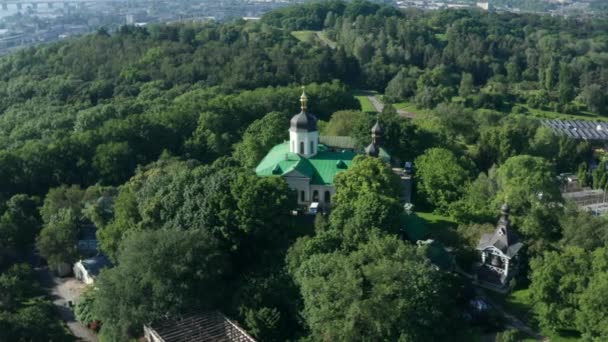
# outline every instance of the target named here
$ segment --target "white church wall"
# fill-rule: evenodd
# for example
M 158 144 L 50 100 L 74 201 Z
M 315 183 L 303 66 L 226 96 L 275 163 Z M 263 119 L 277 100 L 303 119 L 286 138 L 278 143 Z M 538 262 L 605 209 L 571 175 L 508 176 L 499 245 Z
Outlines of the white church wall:
M 304 131 L 290 131 L 290 152 L 299 154 L 306 157 L 314 156 L 317 152 L 318 148 L 319 136 L 319 132 L 317 131 L 310 132 Z M 301 153 L 301 147 L 303 147 L 303 153 Z M 312 151 L 311 148 L 311 142 L 312 144 Z

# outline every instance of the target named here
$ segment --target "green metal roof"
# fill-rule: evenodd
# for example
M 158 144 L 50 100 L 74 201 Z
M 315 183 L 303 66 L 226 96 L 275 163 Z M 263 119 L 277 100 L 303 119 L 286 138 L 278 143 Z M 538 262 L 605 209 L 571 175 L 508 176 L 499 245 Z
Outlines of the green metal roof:
M 256 168 L 255 171 L 258 176 L 285 175 L 295 170 L 304 176 L 311 179 L 311 184 L 320 185 L 324 185 L 333 184 L 335 175 L 350 168 L 352 161 L 357 154 L 351 151 L 344 151 L 336 152 L 332 151 L 324 145 L 318 145 L 318 153 L 314 156 L 310 158 L 306 158 L 302 157 L 297 154 L 289 152 L 289 141 L 284 143 L 274 146 Z

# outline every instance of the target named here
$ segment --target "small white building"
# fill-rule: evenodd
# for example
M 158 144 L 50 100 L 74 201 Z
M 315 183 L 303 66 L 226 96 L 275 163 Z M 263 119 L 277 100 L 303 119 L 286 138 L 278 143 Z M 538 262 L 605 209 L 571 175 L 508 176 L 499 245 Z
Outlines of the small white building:
M 110 262 L 105 256 L 101 255 L 96 256 L 88 259 L 81 260 L 74 264 L 73 270 L 75 278 L 79 279 L 86 284 L 91 284 L 94 282 L 94 278 L 98 276 L 101 270 L 101 269 L 112 266 Z

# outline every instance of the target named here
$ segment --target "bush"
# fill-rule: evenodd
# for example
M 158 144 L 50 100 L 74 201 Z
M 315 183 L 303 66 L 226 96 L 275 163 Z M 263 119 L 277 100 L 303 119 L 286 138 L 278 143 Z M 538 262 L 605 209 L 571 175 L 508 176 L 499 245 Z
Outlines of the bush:
M 513 107 L 512 112 L 515 114 L 525 114 L 529 113 L 529 111 L 526 107 L 517 105 Z
M 513 328 L 506 330 L 498 334 L 496 340 L 498 342 L 517 342 L 522 341 L 523 338 L 521 332 L 516 329 Z

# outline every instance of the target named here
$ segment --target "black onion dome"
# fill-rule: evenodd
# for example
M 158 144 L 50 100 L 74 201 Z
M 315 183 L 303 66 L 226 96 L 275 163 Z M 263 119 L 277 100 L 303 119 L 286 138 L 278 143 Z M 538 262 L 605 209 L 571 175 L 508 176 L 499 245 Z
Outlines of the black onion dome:
M 378 156 L 380 152 L 379 148 L 376 144 L 372 143 L 365 148 L 365 153 L 370 156 L 376 157 Z
M 382 135 L 383 131 L 383 130 L 378 121 L 377 120 L 374 126 L 373 126 L 371 131 L 373 135 Z
M 313 115 L 303 111 L 298 114 L 292 117 L 290 124 L 290 130 L 298 130 L 317 131 L 317 118 Z

